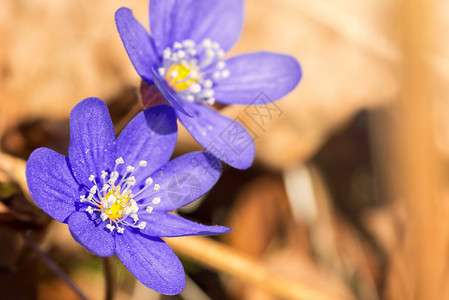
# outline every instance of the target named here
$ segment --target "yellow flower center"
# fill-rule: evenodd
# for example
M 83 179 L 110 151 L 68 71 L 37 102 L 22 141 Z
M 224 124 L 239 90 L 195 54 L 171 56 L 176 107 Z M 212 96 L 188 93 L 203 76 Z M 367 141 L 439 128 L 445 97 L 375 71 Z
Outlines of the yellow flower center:
M 129 190 L 122 194 L 121 195 L 120 186 L 116 187 L 112 186 L 107 193 L 104 198 L 106 203 L 108 203 L 104 205 L 108 208 L 101 206 L 101 210 L 107 215 L 110 220 L 116 222 L 121 219 L 124 215 L 124 210 L 131 205 L 130 199 L 132 198 L 131 191 Z
M 182 91 L 187 89 L 198 82 L 198 71 L 196 66 L 184 62 L 175 64 L 170 67 L 166 73 L 166 78 L 165 78 L 168 83 L 173 89 L 178 91 Z

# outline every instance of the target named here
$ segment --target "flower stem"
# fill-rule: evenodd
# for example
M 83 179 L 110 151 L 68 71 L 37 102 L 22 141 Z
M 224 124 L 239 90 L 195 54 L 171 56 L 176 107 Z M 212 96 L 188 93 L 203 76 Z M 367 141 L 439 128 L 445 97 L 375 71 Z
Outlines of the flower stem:
M 64 272 L 58 264 L 52 259 L 50 258 L 46 252 L 39 248 L 39 246 L 33 237 L 29 234 L 23 232 L 22 235 L 24 239 L 27 244 L 34 252 L 37 256 L 48 268 L 71 288 L 80 298 L 84 300 L 89 300 L 84 294 L 75 284 Z
M 106 286 L 105 293 L 105 300 L 112 300 L 114 299 L 115 291 L 115 274 L 113 262 L 113 258 L 112 256 L 110 257 L 103 257 L 103 266 L 104 270 L 105 286 Z

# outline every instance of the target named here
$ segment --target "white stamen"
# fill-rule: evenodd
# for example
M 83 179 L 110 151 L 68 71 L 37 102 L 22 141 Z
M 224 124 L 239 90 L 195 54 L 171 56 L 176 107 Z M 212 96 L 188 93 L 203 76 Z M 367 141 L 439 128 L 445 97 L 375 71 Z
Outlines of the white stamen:
M 146 222 L 141 222 L 138 224 L 138 228 L 140 229 L 144 229 L 146 226 Z
M 88 180 L 92 182 L 93 181 L 95 180 L 95 176 L 94 175 L 90 175 L 88 179 Z
M 121 227 L 117 227 L 117 232 L 121 234 L 123 234 L 124 230 L 125 229 Z
M 212 50 L 211 49 L 207 49 L 205 54 L 207 58 L 212 58 L 215 54 L 216 53 Z
M 177 77 L 178 75 L 178 71 L 174 70 L 170 73 L 170 76 L 172 79 Z
M 107 224 L 106 227 L 107 228 L 110 230 L 111 233 L 115 228 L 116 227 L 110 224 Z
M 127 185 L 128 184 L 130 186 L 132 186 L 136 184 L 136 180 L 134 176 L 132 176 L 128 177 L 125 181 Z
M 122 157 L 120 157 L 116 159 L 115 162 L 117 165 L 120 164 L 124 164 L 124 161 Z
M 224 69 L 226 67 L 226 63 L 223 61 L 219 61 L 217 64 L 217 68 L 220 69 Z
M 146 207 L 146 212 L 151 213 L 153 211 L 153 207 L 149 206 Z
M 213 97 L 213 83 L 225 78 L 229 77 L 230 72 L 226 68 L 226 62 L 221 59 L 224 55 L 224 51 L 220 47 L 219 43 L 210 41 L 212 40 L 205 38 L 198 45 L 192 40 L 186 40 L 179 42 L 175 42 L 171 48 L 166 48 L 163 52 L 163 60 L 162 67 L 158 69 L 161 76 L 167 77 L 167 81 L 174 89 L 177 94 L 183 99 L 190 102 L 209 103 L 215 103 L 215 99 L 208 99 Z M 176 65 L 181 65 L 188 70 L 187 76 L 183 74 L 182 79 L 178 78 L 180 69 Z M 188 88 L 175 87 L 184 82 L 188 82 Z M 202 92 L 212 90 L 205 94 Z
M 90 214 L 93 214 L 93 210 L 91 206 L 87 206 L 89 207 L 85 210 Z
M 230 71 L 226 69 L 225 71 L 224 69 L 221 73 L 221 77 L 224 78 L 228 78 L 230 75 Z
M 146 167 L 147 165 L 147 161 L 143 160 L 142 159 L 139 163 L 139 166 L 142 167 Z
M 127 172 L 131 173 L 135 171 L 135 168 L 132 166 L 127 166 L 126 169 Z
M 213 77 L 215 80 L 219 80 L 221 75 L 220 72 L 216 71 L 214 71 L 212 77 L 213 75 Z
M 181 59 L 185 58 L 186 54 L 184 51 L 180 50 L 179 52 L 178 50 L 178 58 Z
M 106 192 L 110 187 L 110 185 L 108 184 L 104 184 L 102 188 L 102 192 Z
M 155 197 L 152 201 L 153 204 L 159 204 L 161 202 L 161 198 L 159 197 Z
M 101 213 L 100 216 L 100 218 L 103 220 L 101 221 L 105 221 L 109 218 L 108 217 L 105 213 Z
M 195 78 L 199 77 L 199 75 L 198 71 L 194 70 L 191 70 L 189 74 L 189 78 Z
M 191 92 L 195 94 L 200 92 L 201 90 L 201 86 L 198 84 L 193 84 L 189 89 Z
M 152 184 L 153 183 L 153 179 L 150 177 L 149 177 L 145 180 L 145 184 L 148 186 Z
M 207 99 L 206 102 L 207 103 L 210 105 L 214 105 L 215 101 L 215 98 L 213 97 L 211 97 Z
M 191 48 L 195 47 L 195 42 L 192 40 L 188 39 L 186 40 L 185 40 L 182 42 L 185 47 L 187 48 Z
M 140 219 L 139 218 L 137 214 L 132 214 L 131 217 L 133 218 L 134 222 L 136 222 Z
M 190 56 L 194 56 L 197 55 L 197 51 L 194 49 L 190 48 L 189 50 L 188 48 L 188 52 Z
M 204 87 L 207 88 L 211 88 L 213 85 L 213 81 L 209 79 L 207 79 L 204 83 Z
M 204 96 L 208 98 L 213 96 L 214 94 L 214 90 L 208 89 L 210 90 L 205 90 L 203 93 Z
M 80 198 L 80 202 L 85 202 L 86 200 L 86 199 L 85 195 L 81 195 Z
M 164 48 L 163 54 L 163 58 L 165 59 L 169 59 L 171 55 L 171 50 L 170 48 L 166 48 L 165 50 Z
M 90 192 L 91 194 L 95 194 L 97 190 L 97 186 L 95 185 L 91 187 Z
M 206 48 L 211 46 L 211 42 L 212 43 L 210 39 L 207 38 L 202 41 L 202 46 L 206 47 Z
M 158 191 L 160 189 L 160 185 L 159 184 L 155 184 L 154 187 L 154 191 Z

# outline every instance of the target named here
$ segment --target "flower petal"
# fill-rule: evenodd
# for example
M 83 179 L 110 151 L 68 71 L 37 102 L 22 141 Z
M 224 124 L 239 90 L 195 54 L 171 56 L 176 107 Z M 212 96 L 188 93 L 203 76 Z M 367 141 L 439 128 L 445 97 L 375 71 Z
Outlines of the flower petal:
M 150 3 L 150 27 L 157 48 L 160 54 L 167 47 L 172 47 L 175 42 L 182 42 L 183 40 L 190 39 L 198 43 L 207 38 L 218 43 L 224 51 L 228 51 L 235 43 L 240 35 L 243 23 L 244 5 L 242 0 L 152 0 Z
M 137 180 L 144 180 L 156 170 L 168 162 L 173 152 L 177 138 L 177 119 L 173 108 L 167 105 L 158 105 L 147 109 L 133 118 L 122 132 L 117 139 L 117 157 L 123 157 L 126 164 L 120 166 L 123 168 L 127 165 L 137 166 L 139 161 L 144 160 L 149 164 L 146 167 L 137 169 L 135 175 Z
M 282 54 L 266 52 L 258 52 L 239 55 L 226 60 L 226 67 L 230 72 L 230 76 L 225 79 L 221 79 L 214 88 L 216 98 L 218 102 L 226 104 L 264 105 L 267 97 L 272 101 L 278 100 L 286 95 L 294 89 L 300 81 L 302 74 L 300 65 L 294 57 Z M 261 93 L 265 93 L 266 97 L 258 97 Z
M 154 238 L 142 235 L 131 229 L 125 228 L 124 234 L 117 234 L 116 254 L 125 266 L 141 283 L 157 292 L 169 295 L 174 295 L 179 293 L 184 289 L 185 283 L 185 275 L 182 264 L 169 246 L 159 238 Z
M 153 68 L 152 71 L 154 82 L 166 100 L 178 111 L 190 117 L 192 116 L 191 112 L 190 112 L 185 104 L 184 100 L 178 98 L 173 90 L 168 85 L 165 80 L 161 77 L 155 68 Z
M 107 223 L 98 218 L 95 220 L 91 219 L 86 212 L 73 212 L 68 219 L 68 224 L 70 232 L 75 240 L 88 250 L 99 256 L 104 257 L 111 256 L 114 254 L 115 246 L 115 239 L 112 233 L 105 227 Z
M 190 118 L 180 114 L 177 116 L 196 141 L 222 161 L 238 169 L 245 169 L 251 166 L 255 155 L 255 148 L 253 140 L 248 131 L 238 122 L 222 115 L 206 106 L 202 104 L 194 103 L 189 103 L 189 109 L 194 113 L 194 117 Z
M 160 188 L 156 191 L 152 188 L 148 188 L 135 198 L 139 205 L 145 203 L 153 207 L 155 211 L 160 211 L 164 212 L 174 210 L 187 204 L 197 199 L 209 191 L 219 178 L 221 173 L 221 166 L 219 161 L 211 154 L 204 152 L 193 152 L 181 156 L 174 159 L 152 175 L 154 184 L 159 184 Z M 154 198 L 161 200 L 155 203 Z
M 131 10 L 123 7 L 118 9 L 115 15 L 116 26 L 127 53 L 133 65 L 137 72 L 142 78 L 144 80 L 149 83 L 153 83 L 151 69 L 154 65 L 159 64 L 160 59 L 155 51 L 153 39 L 147 32 L 143 26 L 135 19 Z
M 75 201 L 80 195 L 78 190 L 79 185 L 74 178 L 71 172 L 69 162 L 67 157 L 47 148 L 39 148 L 31 154 L 26 165 L 26 173 L 27 183 L 31 196 L 38 206 L 53 218 L 60 222 L 65 222 L 67 218 L 75 209 Z
M 209 226 L 190 221 L 181 217 L 175 215 L 154 211 L 150 213 L 143 213 L 139 214 L 139 220 L 147 223 L 146 228 L 140 231 L 145 235 L 163 237 L 194 236 L 205 236 L 222 234 L 230 231 L 232 229 L 221 226 Z
M 71 166 L 75 177 L 79 183 L 87 186 L 91 186 L 88 180 L 90 175 L 100 176 L 102 170 L 109 170 L 114 165 L 116 150 L 114 129 L 112 123 L 106 104 L 101 100 L 97 98 L 87 98 L 76 105 L 71 112 L 70 121 L 70 134 L 69 157 Z

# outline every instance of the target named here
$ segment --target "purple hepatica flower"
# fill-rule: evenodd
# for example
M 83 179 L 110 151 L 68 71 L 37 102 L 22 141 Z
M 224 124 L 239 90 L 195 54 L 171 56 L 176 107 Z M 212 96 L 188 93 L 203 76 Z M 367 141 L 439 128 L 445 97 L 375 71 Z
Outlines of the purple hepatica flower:
M 90 251 L 102 257 L 110 256 L 115 253 L 132 274 L 145 285 L 163 294 L 177 294 L 184 288 L 185 276 L 181 263 L 171 249 L 160 237 L 173 237 L 191 235 L 213 235 L 230 231 L 227 227 L 202 225 L 167 213 L 191 202 L 209 190 L 220 176 L 221 166 L 216 158 L 206 152 L 195 152 L 181 156 L 169 162 L 177 137 L 176 117 L 172 108 L 166 105 L 154 106 L 138 114 L 116 139 L 113 126 L 105 103 L 98 98 L 88 98 L 79 103 L 72 111 L 70 120 L 71 136 L 68 158 L 47 148 L 39 148 L 32 153 L 27 163 L 26 170 L 27 183 L 32 197 L 40 208 L 58 221 L 67 223 L 74 239 Z M 189 183 L 196 177 L 195 186 Z
M 238 39 L 243 22 L 243 0 L 150 0 L 150 27 L 152 36 L 150 36 L 142 25 L 138 23 L 129 8 L 120 8 L 116 13 L 117 28 L 127 52 L 135 68 L 145 82 L 155 84 L 167 100 L 176 110 L 179 119 L 199 144 L 228 164 L 236 168 L 245 169 L 252 164 L 255 153 L 254 143 L 249 133 L 239 123 L 221 115 L 206 105 L 213 105 L 216 101 L 223 104 L 266 105 L 266 97 L 257 97 L 263 92 L 272 101 L 282 98 L 296 87 L 301 77 L 301 69 L 299 63 L 291 56 L 268 52 L 249 53 L 225 59 L 224 55 Z

